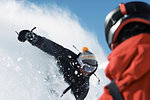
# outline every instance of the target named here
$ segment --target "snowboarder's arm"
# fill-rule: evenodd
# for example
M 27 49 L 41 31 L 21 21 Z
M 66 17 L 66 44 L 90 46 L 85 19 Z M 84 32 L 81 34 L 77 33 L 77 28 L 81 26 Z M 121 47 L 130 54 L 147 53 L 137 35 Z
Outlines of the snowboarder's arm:
M 27 40 L 28 41 L 33 45 L 37 47 L 47 53 L 53 56 L 57 59 L 59 56 L 68 55 L 72 56 L 73 58 L 77 56 L 76 54 L 60 45 L 44 37 L 42 37 L 34 33 L 29 31 L 30 30 L 21 30 L 23 31 L 19 32 L 18 39 L 19 41 L 24 42 Z

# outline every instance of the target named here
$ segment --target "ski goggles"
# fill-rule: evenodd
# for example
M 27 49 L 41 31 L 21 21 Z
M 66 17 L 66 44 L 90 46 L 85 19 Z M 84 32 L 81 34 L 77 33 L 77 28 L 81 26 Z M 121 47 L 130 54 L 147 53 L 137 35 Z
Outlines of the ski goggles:
M 92 66 L 91 66 L 87 64 L 83 64 L 83 67 L 81 67 L 85 70 L 84 71 L 92 73 L 90 72 L 92 72 L 97 68 Z

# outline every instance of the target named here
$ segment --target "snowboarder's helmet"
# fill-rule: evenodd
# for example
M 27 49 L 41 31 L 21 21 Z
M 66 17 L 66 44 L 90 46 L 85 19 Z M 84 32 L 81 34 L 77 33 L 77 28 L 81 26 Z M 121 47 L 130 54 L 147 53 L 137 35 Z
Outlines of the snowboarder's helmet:
M 126 26 L 130 24 L 128 23 L 132 23 L 136 22 L 141 23 L 148 25 L 150 25 L 150 5 L 146 3 L 142 2 L 138 2 L 140 1 L 136 2 L 129 2 L 125 4 L 124 3 L 119 5 L 120 6 L 116 8 L 107 15 L 105 21 L 105 34 L 107 42 L 108 45 L 110 49 L 114 49 L 116 45 L 118 45 L 117 41 L 118 35 L 119 37 L 120 31 Z M 132 29 L 132 27 L 129 28 Z
M 88 51 L 88 48 L 87 47 L 83 47 L 82 50 L 82 52 Z

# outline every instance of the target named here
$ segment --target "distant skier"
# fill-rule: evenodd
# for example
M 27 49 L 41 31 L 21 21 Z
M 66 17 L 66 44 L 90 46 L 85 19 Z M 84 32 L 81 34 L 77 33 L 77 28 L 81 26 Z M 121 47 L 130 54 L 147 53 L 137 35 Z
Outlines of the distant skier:
M 84 100 L 89 90 L 89 79 L 91 75 L 95 72 L 98 66 L 98 63 L 96 59 L 95 58 L 94 54 L 89 51 L 87 47 L 83 47 L 83 52 L 77 55 L 68 49 L 67 49 L 60 45 L 44 37 L 37 35 L 31 31 L 27 30 L 22 30 L 18 35 L 18 40 L 22 42 L 29 41 L 32 45 L 37 47 L 47 53 L 55 57 L 57 61 L 60 71 L 64 76 L 65 81 L 69 84 L 69 87 L 64 91 L 62 95 L 66 93 L 70 88 L 72 92 L 76 99 L 77 100 Z
M 101 100 L 150 100 L 150 5 L 146 3 L 137 1 L 133 2 L 128 2 L 124 4 L 120 4 L 120 6 L 115 9 L 108 14 L 105 20 L 105 33 L 107 42 L 112 51 L 108 57 L 109 63 L 105 70 L 106 75 L 111 81 L 111 83 L 106 86 L 105 86 L 103 95 L 98 99 Z

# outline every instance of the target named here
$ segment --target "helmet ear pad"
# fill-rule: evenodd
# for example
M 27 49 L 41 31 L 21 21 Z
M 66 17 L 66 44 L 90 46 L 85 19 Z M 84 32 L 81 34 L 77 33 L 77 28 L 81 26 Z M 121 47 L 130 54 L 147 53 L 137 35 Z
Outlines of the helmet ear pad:
M 149 24 L 150 14 L 150 5 L 147 4 L 143 2 L 128 2 L 130 3 L 122 4 L 118 7 L 108 14 L 105 20 L 105 33 L 107 42 L 110 48 L 112 49 L 111 46 L 113 44 L 117 44 L 114 42 L 116 42 L 118 34 L 120 34 L 121 29 L 123 29 L 123 27 L 127 24 L 131 22 L 139 22 L 147 24 Z
M 119 44 L 126 40 L 127 39 L 133 36 L 143 33 L 149 33 L 150 35 L 150 26 L 144 23 L 138 22 L 132 22 L 130 23 L 129 23 L 123 27 L 117 37 L 116 42 Z
M 113 36 L 112 39 L 111 43 L 116 43 L 117 41 L 117 45 L 118 44 L 122 43 L 120 42 L 127 39 L 128 38 L 138 34 L 138 33 L 142 33 L 147 32 L 149 33 L 150 27 L 150 15 L 145 14 L 141 15 L 133 14 L 132 15 L 128 15 L 124 16 L 121 18 L 120 19 L 115 25 L 111 27 L 110 32 L 111 33 L 115 33 L 111 36 Z M 122 39 L 124 35 L 124 39 L 118 42 L 119 38 L 120 40 L 122 36 Z M 117 37 L 120 36 L 120 38 Z

